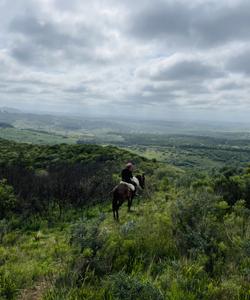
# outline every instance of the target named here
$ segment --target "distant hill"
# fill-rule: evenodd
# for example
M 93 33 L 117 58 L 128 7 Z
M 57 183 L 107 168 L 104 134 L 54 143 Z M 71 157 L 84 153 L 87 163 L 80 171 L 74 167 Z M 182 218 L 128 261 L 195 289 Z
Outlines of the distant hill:
M 0 112 L 13 113 L 22 113 L 22 111 L 15 108 L 5 107 L 0 107 Z
M 15 127 L 10 124 L 4 122 L 0 122 L 0 128 L 13 128 Z
M 101 137 L 102 138 L 108 132 L 142 134 L 183 134 L 198 135 L 219 136 L 227 134 L 230 132 L 234 133 L 241 132 L 249 133 L 250 124 L 215 122 L 188 121 L 182 120 L 175 121 L 166 119 L 167 120 L 142 120 L 135 118 L 131 119 L 127 118 L 103 117 L 79 116 L 66 115 L 39 114 L 23 112 L 17 109 L 5 107 L 0 108 L 0 122 L 6 122 L 18 128 L 24 129 L 31 128 L 37 130 L 53 131 L 62 133 L 66 132 L 71 133 L 83 133 L 90 132 Z

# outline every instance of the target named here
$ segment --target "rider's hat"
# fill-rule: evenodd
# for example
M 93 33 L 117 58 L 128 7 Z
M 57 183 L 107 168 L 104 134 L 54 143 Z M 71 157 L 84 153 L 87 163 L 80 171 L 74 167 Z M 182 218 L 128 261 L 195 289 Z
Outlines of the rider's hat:
M 130 162 L 129 161 L 126 165 L 127 168 L 132 166 L 134 165 Z

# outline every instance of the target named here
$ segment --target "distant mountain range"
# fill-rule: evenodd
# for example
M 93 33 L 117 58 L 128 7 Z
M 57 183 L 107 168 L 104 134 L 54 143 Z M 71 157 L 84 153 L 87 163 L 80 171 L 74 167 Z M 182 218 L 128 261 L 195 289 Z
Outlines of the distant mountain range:
M 11 113 L 22 113 L 22 111 L 15 108 L 7 107 L 0 107 L 0 112 Z
M 0 122 L 9 124 L 17 128 L 24 129 L 33 129 L 38 130 L 59 132 L 64 134 L 66 132 L 76 132 L 81 133 L 92 132 L 102 134 L 105 132 L 128 133 L 133 133 L 142 134 L 146 133 L 155 134 L 184 134 L 207 135 L 216 135 L 220 132 L 250 132 L 250 124 L 246 124 L 238 122 L 234 122 L 230 123 L 226 122 L 193 121 L 183 120 L 146 120 L 112 117 L 75 116 L 69 115 L 60 115 L 33 113 L 29 113 L 15 108 L 7 107 L 0 107 Z

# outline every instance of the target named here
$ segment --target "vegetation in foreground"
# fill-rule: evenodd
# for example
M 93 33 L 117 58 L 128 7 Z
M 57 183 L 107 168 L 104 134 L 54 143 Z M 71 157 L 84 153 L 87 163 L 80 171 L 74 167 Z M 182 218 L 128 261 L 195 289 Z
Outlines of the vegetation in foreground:
M 205 173 L 196 174 L 173 167 L 149 161 L 136 155 L 132 157 L 139 169 L 147 172 L 148 189 L 134 202 L 134 211 L 128 215 L 125 204 L 121 211 L 121 222 L 117 223 L 113 220 L 108 196 L 111 186 L 117 182 L 119 169 L 124 161 L 131 159 L 131 153 L 116 148 L 85 145 L 33 146 L 15 143 L 1 140 L 1 174 L 0 193 L 1 205 L 0 238 L 0 298 L 9 299 L 125 299 L 250 299 L 250 191 L 250 173 L 248 168 L 241 169 L 225 168 L 210 175 Z M 91 199 L 89 188 L 100 187 Z M 37 188 L 24 188 L 31 179 Z M 95 172 L 89 174 L 86 170 L 96 165 Z M 88 180 L 77 182 L 80 177 Z M 79 193 L 79 183 L 81 183 L 81 193 Z

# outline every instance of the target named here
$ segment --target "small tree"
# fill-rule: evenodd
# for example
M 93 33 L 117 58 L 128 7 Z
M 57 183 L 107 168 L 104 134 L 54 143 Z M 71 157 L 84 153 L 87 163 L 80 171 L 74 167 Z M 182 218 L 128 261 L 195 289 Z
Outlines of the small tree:
M 15 206 L 16 204 L 16 199 L 13 188 L 12 186 L 8 185 L 6 180 L 4 179 L 2 180 L 0 180 L 0 219 L 4 218 Z

